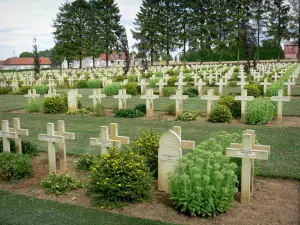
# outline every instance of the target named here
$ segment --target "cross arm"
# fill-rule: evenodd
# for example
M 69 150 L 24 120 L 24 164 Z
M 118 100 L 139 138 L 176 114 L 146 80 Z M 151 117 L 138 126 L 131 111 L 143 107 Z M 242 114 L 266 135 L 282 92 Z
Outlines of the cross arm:
M 55 143 L 65 143 L 65 138 L 63 136 L 59 136 L 55 135 L 56 136 L 50 136 L 46 134 L 39 134 L 38 136 L 38 140 L 41 141 L 43 141 Z

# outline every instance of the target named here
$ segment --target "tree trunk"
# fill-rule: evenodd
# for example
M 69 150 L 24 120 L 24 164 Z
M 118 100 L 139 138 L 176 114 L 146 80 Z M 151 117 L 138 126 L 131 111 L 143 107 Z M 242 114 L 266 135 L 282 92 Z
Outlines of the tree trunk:
M 186 38 L 184 38 L 184 44 L 183 48 L 184 46 L 183 50 L 183 54 L 184 68 L 186 65 Z
M 70 69 L 70 62 L 71 61 L 67 60 L 67 68 Z
M 95 57 L 94 56 L 92 57 L 93 63 L 93 68 L 95 68 Z
M 152 66 L 153 66 L 154 52 L 153 48 L 151 48 L 150 53 L 150 57 L 151 63 L 150 61 L 151 65 Z
M 280 50 L 281 46 L 280 45 L 280 41 L 278 41 L 277 48 L 277 62 L 280 62 Z
M 82 58 L 81 55 L 79 61 L 80 59 L 80 69 L 82 69 Z
M 107 49 L 105 55 L 106 53 L 106 68 L 108 68 L 108 52 Z
M 298 15 L 298 63 L 300 63 L 300 0 L 298 2 L 298 10 L 299 8 Z
M 258 36 L 257 41 L 257 61 L 259 64 L 260 54 L 260 22 L 258 19 L 257 24 L 258 28 L 257 33 L 257 38 Z

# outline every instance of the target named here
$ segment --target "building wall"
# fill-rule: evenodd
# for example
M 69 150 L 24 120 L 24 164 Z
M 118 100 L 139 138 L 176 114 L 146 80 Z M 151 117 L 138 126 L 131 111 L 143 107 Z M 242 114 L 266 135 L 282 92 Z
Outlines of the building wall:
M 34 69 L 34 65 L 3 65 L 2 71 L 3 70 L 17 70 L 30 69 Z M 51 68 L 51 65 L 41 65 L 40 68 L 43 69 Z
M 299 51 L 298 46 L 294 45 L 285 45 L 284 48 L 285 58 L 288 59 L 294 59 L 298 58 Z

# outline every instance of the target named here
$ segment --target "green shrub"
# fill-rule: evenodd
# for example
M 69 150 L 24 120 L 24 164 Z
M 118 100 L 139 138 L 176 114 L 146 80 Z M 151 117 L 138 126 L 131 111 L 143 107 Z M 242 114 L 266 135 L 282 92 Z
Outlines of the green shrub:
M 198 147 L 197 149 L 186 155 L 179 161 L 179 164 L 175 167 L 175 171 L 169 175 L 169 183 L 171 198 L 173 200 L 175 207 L 179 209 L 182 212 L 187 213 L 193 216 L 215 216 L 220 213 L 225 212 L 232 207 L 232 203 L 237 189 L 235 186 L 237 182 L 237 178 L 235 174 L 236 166 L 234 163 L 230 163 L 229 158 L 217 151 L 205 151 Z
M 145 75 L 145 79 L 146 77 L 147 79 L 151 77 L 152 77 L 153 74 L 154 73 L 150 71 L 146 73 L 148 74 Z
M 185 82 L 193 82 L 194 81 L 191 75 L 186 75 L 184 79 L 182 80 Z
M 240 118 L 241 116 L 241 102 L 236 100 L 235 99 L 235 95 L 233 94 L 228 94 L 223 96 L 222 96 L 218 103 L 219 105 L 223 105 L 227 106 L 230 110 L 234 118 Z
M 0 181 L 11 182 L 16 182 L 20 180 L 20 179 L 27 178 L 31 176 L 33 172 L 32 165 L 32 161 L 30 156 L 21 154 L 14 154 L 6 152 L 2 152 L 1 154 L 0 152 Z
M 128 82 L 137 82 L 137 76 L 135 75 L 129 75 L 128 78 Z
M 120 118 L 135 118 L 144 116 L 144 113 L 141 112 L 137 110 L 131 109 L 122 109 L 120 110 L 115 113 L 115 117 Z
M 103 105 L 98 103 L 95 108 L 94 111 L 96 116 L 99 117 L 105 117 L 106 116 L 105 109 Z
M 176 94 L 176 87 L 164 87 L 162 90 L 164 96 L 166 97 L 170 97 L 172 95 Z
M 76 110 L 71 110 L 67 111 L 67 113 L 65 114 L 70 115 L 82 115 L 87 114 L 90 112 L 85 108 L 81 108 Z
M 67 173 L 64 173 L 59 175 L 53 174 L 52 174 L 41 180 L 40 185 L 45 189 L 47 193 L 54 193 L 57 195 L 63 194 L 69 191 L 71 191 L 77 189 L 85 187 L 84 186 L 81 182 L 77 182 L 72 176 Z
M 133 96 L 138 94 L 138 90 L 137 85 L 136 83 L 128 83 L 124 85 L 123 84 L 123 89 L 126 89 L 126 93 L 130 95 L 134 95 Z
M 94 88 L 94 89 L 98 88 L 102 88 L 101 81 L 98 79 L 94 80 L 88 80 L 87 83 L 87 88 Z
M 48 93 L 48 91 L 49 87 L 47 85 L 39 84 L 41 85 L 36 85 L 32 88 L 35 89 L 36 89 L 37 94 L 43 95 Z
M 79 80 L 75 82 L 74 85 L 75 88 L 87 88 L 88 87 L 87 82 L 86 80 Z
M 228 81 L 228 86 L 231 87 L 236 87 L 238 82 L 239 81 Z
M 151 195 L 152 181 L 152 177 L 144 157 L 135 153 L 130 149 L 126 148 L 122 151 L 115 147 L 110 149 L 109 153 L 98 159 L 97 159 L 93 165 L 89 175 L 90 179 L 89 186 L 89 193 L 97 205 L 103 207 L 110 206 L 118 206 L 133 202 L 140 202 L 149 199 Z
M 197 120 L 197 119 L 200 115 L 200 113 L 196 111 L 192 112 L 185 112 L 179 115 L 178 116 L 176 119 L 176 120 L 185 121 L 193 121 Z
M 83 170 L 89 171 L 91 168 L 93 164 L 96 160 L 98 158 L 102 156 L 102 154 L 94 155 L 96 154 L 90 154 L 88 153 L 86 154 L 78 160 L 77 164 L 76 164 L 78 169 Z
M 108 85 L 104 88 L 104 93 L 108 96 L 110 96 L 117 95 L 119 91 L 121 88 L 120 84 L 117 83 L 113 83 Z
M 189 88 L 183 91 L 183 95 L 188 95 L 190 97 L 197 97 L 198 95 L 198 90 L 195 88 Z
M 276 82 L 275 82 L 267 88 L 267 95 L 268 97 L 277 96 L 278 94 L 278 90 L 283 89 L 284 95 L 286 94 L 286 87 L 282 81 L 278 81 Z
M 169 78 L 167 82 L 167 86 L 170 87 L 175 87 L 175 83 L 178 81 L 178 77 L 174 76 L 173 76 Z
M 155 87 L 156 89 L 156 84 L 159 82 L 160 78 L 152 78 L 149 80 L 149 84 L 150 88 L 154 89 Z
M 134 109 L 135 111 L 139 111 L 143 113 L 144 114 L 146 114 L 146 104 L 139 104 L 137 105 L 136 105 Z
M 140 155 L 144 156 L 147 164 L 150 169 L 150 173 L 151 171 L 156 179 L 158 175 L 158 157 L 159 141 L 160 137 L 159 133 L 154 132 L 150 131 L 143 131 L 142 135 L 137 138 L 133 143 L 133 151 Z
M 156 72 L 155 75 L 157 77 L 163 77 L 163 72 Z
M 176 115 L 176 103 L 170 103 L 165 110 L 167 113 L 167 114 L 172 115 Z
M 115 76 L 113 79 L 114 82 L 122 82 L 126 79 L 125 75 L 117 75 L 119 76 Z
M 275 107 L 272 103 L 269 97 L 261 97 L 253 100 L 254 101 L 249 102 L 246 111 L 246 122 L 253 125 L 258 124 L 265 124 L 269 122 L 274 118 L 275 112 Z
M 24 95 L 28 93 L 28 90 L 32 89 L 31 88 L 31 86 L 23 86 L 21 87 L 20 87 L 18 92 L 16 93 L 19 95 Z
M 66 112 L 67 111 L 67 107 L 65 99 L 65 97 L 64 97 L 54 96 L 56 97 L 51 97 L 45 98 L 44 103 L 44 112 L 46 113 L 50 113 L 54 114 Z
M 217 105 L 211 112 L 209 115 L 209 116 L 208 120 L 213 123 L 230 123 L 232 120 L 232 114 L 230 110 L 227 106 L 223 105 Z
M 256 84 L 249 84 L 245 86 L 245 89 L 247 89 L 247 95 L 250 96 L 255 96 L 253 97 L 257 98 L 263 95 L 263 87 L 258 84 L 254 83 Z
M 32 156 L 36 156 L 38 155 L 38 151 L 37 146 L 30 142 L 26 141 L 23 140 L 21 143 L 22 150 L 22 154 Z M 10 140 L 10 151 L 13 153 L 17 152 L 16 151 L 15 141 L 14 140 Z M 3 152 L 3 143 L 1 140 L 0 145 L 0 152 Z
M 26 103 L 25 107 L 28 113 L 29 112 L 39 112 L 41 108 L 41 104 L 42 104 L 40 100 L 38 99 L 31 99 L 31 102 L 30 103 Z
M 0 95 L 4 95 L 8 94 L 12 91 L 11 88 L 7 87 L 0 87 Z

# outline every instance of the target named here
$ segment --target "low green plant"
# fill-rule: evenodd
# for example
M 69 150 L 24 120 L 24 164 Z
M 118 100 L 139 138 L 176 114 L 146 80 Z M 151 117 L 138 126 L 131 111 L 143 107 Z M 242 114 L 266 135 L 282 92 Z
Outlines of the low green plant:
M 126 89 L 126 93 L 130 95 L 133 95 L 134 96 L 138 94 L 138 88 L 136 83 L 128 83 L 124 85 L 123 86 L 123 87 L 121 88 Z
M 82 115 L 87 114 L 90 112 L 85 108 L 81 108 L 76 110 L 71 110 L 67 111 L 67 113 L 65 114 L 70 115 Z
M 237 85 L 238 81 L 230 80 L 232 81 L 228 81 L 228 86 L 231 87 L 237 87 Z
M 93 89 L 98 88 L 102 88 L 102 87 L 101 83 L 99 79 L 94 79 L 96 80 L 88 80 L 87 83 L 87 87 L 90 88 L 95 88 Z
M 232 114 L 230 110 L 227 106 L 223 105 L 217 105 L 211 112 L 209 115 L 209 116 L 208 120 L 213 123 L 230 123 L 232 120 Z
M 14 154 L 6 152 L 2 152 L 1 154 L 0 152 L 0 181 L 9 182 L 16 182 L 22 179 L 27 178 L 31 176 L 33 172 L 32 164 L 32 160 L 30 156 L 21 154 Z
M 18 92 L 16 94 L 20 95 L 24 95 L 28 93 L 28 90 L 32 89 L 31 88 L 31 86 L 23 86 L 21 87 L 20 87 Z
M 12 91 L 11 88 L 7 87 L 0 87 L 0 95 L 7 95 L 8 94 Z
M 263 95 L 263 87 L 258 84 L 254 83 L 252 84 L 247 84 L 245 87 L 246 90 L 247 88 L 247 95 L 250 96 L 255 96 L 253 97 L 257 98 Z
M 240 118 L 241 116 L 241 102 L 236 100 L 235 99 L 236 94 L 229 94 L 222 96 L 218 103 L 219 105 L 223 105 L 227 106 L 230 110 L 234 118 Z
M 267 88 L 267 95 L 268 97 L 277 96 L 278 94 L 278 90 L 283 89 L 284 94 L 286 94 L 286 86 L 284 84 L 284 82 L 283 82 L 279 80 L 280 81 L 277 81 L 273 83 Z
M 128 78 L 128 82 L 137 82 L 137 76 L 135 75 L 129 75 Z
M 31 113 L 29 112 L 39 112 L 41 108 L 41 104 L 42 104 L 40 100 L 38 99 L 31 99 L 30 104 L 28 101 L 25 106 L 25 107 L 27 111 L 27 112 Z
M 159 144 L 160 134 L 152 131 L 143 131 L 142 135 L 135 139 L 132 146 L 133 151 L 140 155 L 144 156 L 147 164 L 150 169 L 150 173 L 151 171 L 156 179 L 158 175 L 158 154 Z
M 75 82 L 74 85 L 75 88 L 87 88 L 88 87 L 87 82 L 86 80 L 79 80 Z
M 152 176 L 147 165 L 144 157 L 127 148 L 121 151 L 116 147 L 109 149 L 109 153 L 98 159 L 94 163 L 89 174 L 90 179 L 89 183 L 88 190 L 96 205 L 103 207 L 121 206 L 128 203 L 132 203 L 144 201 L 150 199 L 151 195 L 152 181 L 153 181 Z
M 57 174 L 52 174 L 41 180 L 40 185 L 44 188 L 47 193 L 53 193 L 57 195 L 63 194 L 70 191 L 81 188 L 85 187 L 85 185 L 83 183 L 79 182 L 76 181 L 71 175 L 67 173 L 62 173 L 64 174 L 55 175 Z
M 172 95 L 176 94 L 176 88 L 174 87 L 164 87 L 162 90 L 164 96 L 166 97 L 170 97 Z
M 41 85 L 36 85 L 32 88 L 35 89 L 36 89 L 37 94 L 43 95 L 48 93 L 48 91 L 49 87 L 47 85 L 39 84 Z
M 195 88 L 189 88 L 187 89 L 186 89 L 183 91 L 183 95 L 188 95 L 190 97 L 197 97 L 198 95 L 198 90 Z
M 155 87 L 156 89 L 156 84 L 159 82 L 160 78 L 152 78 L 149 80 L 149 84 L 150 88 L 154 89 Z
M 134 109 L 135 111 L 139 111 L 143 113 L 144 114 L 146 114 L 146 104 L 139 104 L 137 105 L 136 105 Z
M 94 111 L 95 115 L 98 117 L 105 117 L 106 115 L 105 111 L 105 107 L 101 104 L 98 103 L 95 108 Z
M 115 113 L 115 117 L 120 118 L 132 118 L 143 117 L 144 115 L 145 114 L 140 111 L 132 109 L 122 109 L 120 110 Z
M 36 145 L 31 142 L 26 141 L 22 140 L 21 144 L 22 150 L 22 154 L 32 156 L 37 156 L 38 154 L 38 150 Z M 12 153 L 16 153 L 16 147 L 15 142 L 14 140 L 10 140 L 10 152 Z M 3 152 L 3 143 L 1 140 L 0 145 L 0 152 Z
M 246 122 L 253 125 L 260 124 L 265 124 L 269 122 L 274 118 L 275 112 L 276 107 L 274 105 L 268 97 L 262 97 L 252 100 L 254 101 L 249 102 L 246 111 Z
M 104 93 L 108 96 L 110 96 L 117 95 L 119 91 L 121 88 L 120 84 L 118 83 L 114 83 L 107 85 L 104 89 Z
M 232 203 L 234 199 L 234 196 L 237 191 L 236 185 L 237 181 L 237 178 L 235 174 L 236 166 L 234 163 L 230 163 L 229 158 L 218 151 L 206 151 L 197 147 L 197 149 L 187 154 L 180 159 L 179 163 L 175 168 L 174 172 L 169 175 L 169 183 L 171 198 L 176 208 L 185 213 L 195 216 L 215 216 L 220 213 L 225 212 L 232 207 Z
M 50 113 L 55 114 L 62 113 L 67 111 L 67 107 L 65 97 L 62 97 L 56 96 L 54 97 L 49 97 L 45 98 L 44 103 L 44 112 L 46 113 Z
M 115 76 L 113 80 L 115 82 L 122 82 L 126 79 L 125 75 L 117 75 L 119 76 Z
M 97 154 L 99 155 L 94 154 L 90 154 L 88 153 L 86 154 L 77 161 L 77 165 L 76 163 L 78 169 L 83 170 L 89 171 L 91 168 L 91 167 L 97 158 L 101 157 L 103 155 L 101 154 Z
M 167 86 L 170 87 L 175 87 L 175 83 L 178 82 L 178 77 L 177 76 L 173 76 L 169 78 L 167 82 Z
M 197 120 L 197 119 L 200 115 L 200 113 L 196 111 L 192 111 L 194 112 L 184 112 L 177 117 L 176 120 L 185 121 L 193 121 Z
M 171 103 L 166 107 L 165 112 L 166 110 L 167 114 L 172 115 L 176 115 L 176 103 Z

